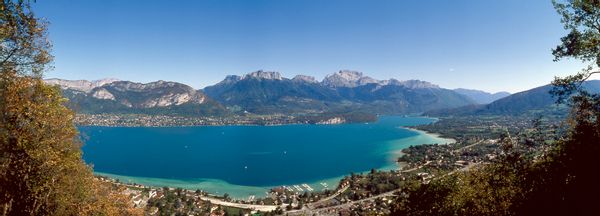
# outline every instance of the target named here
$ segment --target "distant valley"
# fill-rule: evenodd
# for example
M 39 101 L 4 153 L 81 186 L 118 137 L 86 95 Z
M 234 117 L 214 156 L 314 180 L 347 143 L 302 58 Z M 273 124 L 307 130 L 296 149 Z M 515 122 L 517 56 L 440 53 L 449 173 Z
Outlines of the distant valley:
M 470 105 L 462 107 L 445 109 L 432 110 L 425 113 L 425 115 L 438 116 L 453 116 L 476 115 L 532 115 L 536 114 L 557 115 L 567 115 L 567 105 L 556 105 L 556 99 L 550 93 L 553 87 L 552 85 L 545 85 L 513 94 L 494 101 L 488 104 L 478 105 Z M 586 90 L 592 93 L 600 93 L 600 80 L 590 80 L 583 83 L 582 87 Z
M 458 89 L 454 89 L 454 91 L 460 94 L 467 96 L 475 101 L 476 103 L 481 104 L 488 104 L 494 101 L 507 96 L 512 95 L 508 92 L 504 92 L 490 93 L 479 90 L 468 89 L 460 88 L 456 88 Z

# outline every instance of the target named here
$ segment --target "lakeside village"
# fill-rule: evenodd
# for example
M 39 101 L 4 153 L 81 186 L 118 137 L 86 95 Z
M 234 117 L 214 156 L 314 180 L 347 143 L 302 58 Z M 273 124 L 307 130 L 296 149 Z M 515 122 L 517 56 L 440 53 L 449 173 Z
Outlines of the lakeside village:
M 300 116 L 278 114 L 268 115 L 256 115 L 252 114 L 242 115 L 234 115 L 218 117 L 192 117 L 180 116 L 158 115 L 134 114 L 77 114 L 74 120 L 76 125 L 94 126 L 121 127 L 151 127 L 174 126 L 214 126 L 237 125 L 261 125 L 266 126 L 275 125 L 298 124 L 335 124 L 359 122 L 371 122 L 376 120 L 376 116 L 370 114 L 354 113 L 344 113 L 340 114 L 298 115 Z
M 147 215 L 248 215 L 252 214 L 267 215 L 384 215 L 389 214 L 394 200 L 406 197 L 405 189 L 415 182 L 427 183 L 435 178 L 475 168 L 479 165 L 492 162 L 504 153 L 502 143 L 514 143 L 532 138 L 532 133 L 541 136 L 548 136 L 561 128 L 556 124 L 560 120 L 552 118 L 540 119 L 529 117 L 487 116 L 489 117 L 474 116 L 443 118 L 436 123 L 413 127 L 417 129 L 440 134 L 445 137 L 455 139 L 455 143 L 444 145 L 424 145 L 412 146 L 403 150 L 403 156 L 398 159 L 400 170 L 384 171 L 373 170 L 363 174 L 351 174 L 343 178 L 337 187 L 318 191 L 306 185 L 285 186 L 274 188 L 263 198 L 233 199 L 226 194 L 219 196 L 210 195 L 200 190 L 193 191 L 179 188 L 151 187 L 130 183 L 122 183 L 113 179 L 97 177 L 121 189 L 123 194 L 128 194 L 136 208 L 142 208 Z M 544 152 L 549 146 L 545 145 L 517 145 L 520 151 L 534 153 Z

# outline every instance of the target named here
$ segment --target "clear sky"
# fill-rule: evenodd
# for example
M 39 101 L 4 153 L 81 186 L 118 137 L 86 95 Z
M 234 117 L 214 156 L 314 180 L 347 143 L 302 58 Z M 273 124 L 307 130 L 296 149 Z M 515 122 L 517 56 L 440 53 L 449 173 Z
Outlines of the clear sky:
M 251 0 L 165 1 L 137 0 L 91 0 L 79 1 L 57 0 L 40 0 L 33 5 L 36 13 L 50 22 L 49 30 L 54 46 L 55 70 L 46 74 L 47 78 L 82 79 L 94 80 L 108 77 L 143 82 L 162 80 L 177 81 L 199 88 L 217 83 L 229 74 L 243 74 L 260 69 L 278 71 L 287 77 L 302 74 L 314 76 L 318 79 L 342 69 L 358 70 L 376 79 L 396 78 L 400 80 L 413 79 L 425 80 L 447 88 L 471 88 L 494 92 L 499 91 L 517 92 L 548 83 L 554 76 L 573 73 L 582 66 L 575 61 L 552 62 L 551 50 L 565 33 L 550 0 L 466 0 L 446 1 L 410 0 L 402 1 L 368 0 L 362 1 L 340 0 Z

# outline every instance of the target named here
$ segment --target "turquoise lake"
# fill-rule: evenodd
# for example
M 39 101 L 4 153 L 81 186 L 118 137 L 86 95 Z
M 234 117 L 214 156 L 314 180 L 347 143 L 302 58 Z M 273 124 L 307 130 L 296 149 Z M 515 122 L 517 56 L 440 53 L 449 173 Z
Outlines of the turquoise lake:
M 432 123 L 436 120 L 430 118 L 385 116 L 372 123 L 328 125 L 239 126 L 154 127 L 103 127 L 91 126 L 79 127 L 84 141 L 84 160 L 93 165 L 96 174 L 112 177 L 123 181 L 155 186 L 181 187 L 188 189 L 200 189 L 215 194 L 227 193 L 236 198 L 246 198 L 251 195 L 262 197 L 271 187 L 309 184 L 314 190 L 323 190 L 325 184 L 331 189 L 335 188 L 340 178 L 353 172 L 363 172 L 373 169 L 394 169 L 399 168 L 395 162 L 400 150 L 409 146 L 430 143 L 446 143 L 450 141 L 418 131 L 402 128 L 408 126 Z

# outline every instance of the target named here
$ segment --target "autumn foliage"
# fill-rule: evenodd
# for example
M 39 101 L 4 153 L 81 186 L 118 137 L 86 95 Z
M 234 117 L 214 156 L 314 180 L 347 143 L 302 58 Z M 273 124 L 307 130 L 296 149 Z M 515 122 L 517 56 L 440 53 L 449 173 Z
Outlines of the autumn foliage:
M 52 57 L 49 53 L 50 43 L 46 38 L 46 23 L 36 18 L 30 10 L 29 1 L 19 1 L 1 0 L 0 5 L 0 157 L 0 215 L 141 215 L 141 209 L 134 209 L 131 200 L 119 192 L 123 189 L 101 181 L 93 176 L 92 169 L 82 159 L 81 143 L 77 129 L 73 123 L 74 113 L 64 106 L 65 100 L 61 95 L 60 89 L 46 85 L 41 78 L 44 71 L 50 67 Z

